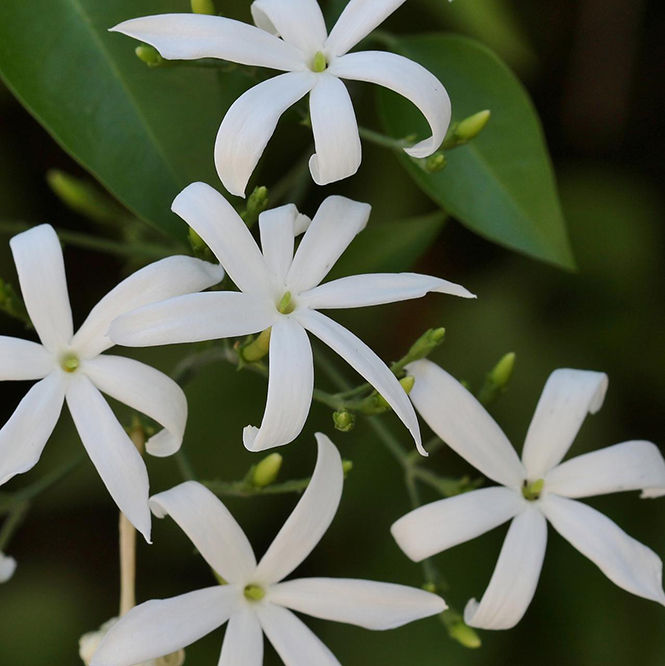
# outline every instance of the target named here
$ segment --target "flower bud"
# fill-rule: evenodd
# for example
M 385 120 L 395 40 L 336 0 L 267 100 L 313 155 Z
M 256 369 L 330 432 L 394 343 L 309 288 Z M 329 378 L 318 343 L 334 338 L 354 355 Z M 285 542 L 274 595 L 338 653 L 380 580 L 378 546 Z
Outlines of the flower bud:
M 254 226 L 260 214 L 267 209 L 269 202 L 268 189 L 264 186 L 259 186 L 254 189 L 247 199 L 246 209 L 241 212 L 241 217 L 248 227 Z
M 271 328 L 265 330 L 247 344 L 240 346 L 239 350 L 239 356 L 242 362 L 249 363 L 256 363 L 268 354 L 270 346 L 271 332 Z
M 406 393 L 409 394 L 413 388 L 415 381 L 415 377 L 411 376 L 412 375 L 408 375 L 399 380 L 400 384 Z
M 446 628 L 450 637 L 465 647 L 475 649 L 481 647 L 481 641 L 476 631 L 467 625 L 460 614 L 451 609 L 447 609 L 439 617 L 441 621 Z
M 145 44 L 143 44 L 135 48 L 135 53 L 139 59 L 143 61 L 147 66 L 152 68 L 162 66 L 165 64 L 165 60 L 158 51 L 157 49 L 152 46 Z
M 4 583 L 9 581 L 13 576 L 17 567 L 17 563 L 15 559 L 11 557 L 7 556 L 0 552 L 0 583 Z
M 445 168 L 447 164 L 447 160 L 445 156 L 442 152 L 437 152 L 427 158 L 424 165 L 426 172 L 431 173 L 437 173 L 441 171 Z
M 102 223 L 115 223 L 123 213 L 119 206 L 94 184 L 56 169 L 50 169 L 46 175 L 47 183 L 56 196 L 67 206 L 76 212 L 95 221 Z
M 191 0 L 192 13 L 211 15 L 217 15 L 213 0 Z
M 437 328 L 435 329 L 430 329 L 423 334 L 411 347 L 407 355 L 408 363 L 425 358 L 438 346 L 445 340 L 445 328 Z
M 516 355 L 513 351 L 504 355 L 489 374 L 489 378 L 498 388 L 505 388 L 509 383 L 513 373 L 515 364 Z
M 343 473 L 345 478 L 352 471 L 353 467 L 353 462 L 350 460 L 343 460 L 342 463 Z
M 278 453 L 274 453 L 269 455 L 259 462 L 253 469 L 251 480 L 252 485 L 259 488 L 265 487 L 275 482 L 279 473 L 283 460 L 282 456 Z
M 350 432 L 355 426 L 356 419 L 355 414 L 344 409 L 333 413 L 334 428 L 342 432 Z
M 459 123 L 456 130 L 456 135 L 459 142 L 466 142 L 477 137 L 487 124 L 492 113 L 488 110 L 484 110 L 466 118 Z

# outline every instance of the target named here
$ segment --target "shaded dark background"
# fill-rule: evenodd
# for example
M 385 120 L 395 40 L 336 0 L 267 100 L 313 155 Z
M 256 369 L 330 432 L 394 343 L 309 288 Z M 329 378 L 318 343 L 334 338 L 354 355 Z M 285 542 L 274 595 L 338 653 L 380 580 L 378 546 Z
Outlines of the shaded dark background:
M 535 97 L 555 163 L 578 272 L 566 273 L 493 246 L 451 221 L 415 268 L 461 282 L 480 296 L 473 304 L 435 295 L 416 302 L 336 315 L 387 360 L 399 357 L 426 327 L 444 325 L 449 337 L 433 357 L 454 374 L 477 385 L 501 354 L 514 350 L 519 358 L 512 387 L 492 411 L 519 449 L 543 383 L 553 369 L 563 366 L 607 371 L 611 385 L 603 410 L 585 424 L 573 449 L 574 455 L 629 439 L 662 441 L 665 386 L 664 302 L 663 87 L 665 7 L 654 0 L 518 0 L 512 6 L 524 43 L 498 39 L 491 24 L 482 37 L 510 61 Z M 657 665 L 665 662 L 665 610 L 618 589 L 550 529 L 550 545 L 537 595 L 523 622 L 511 632 L 483 632 L 483 648 L 471 652 L 451 641 L 435 618 L 384 634 L 308 620 L 344 664 L 484 664 Z M 117 613 L 117 511 L 89 462 L 38 500 L 8 550 L 20 563 L 13 581 L 0 587 L 0 665 L 77 664 L 77 638 Z M 420 585 L 422 572 L 402 555 L 388 534 L 389 525 L 409 508 L 399 471 L 365 424 L 348 435 L 332 431 L 329 411 L 315 404 L 304 434 L 284 451 L 283 479 L 307 475 L 314 464 L 313 432 L 324 428 L 354 464 L 337 519 L 300 573 L 373 578 Z M 187 389 L 191 413 L 185 445 L 199 474 L 239 480 L 255 459 L 240 444 L 242 426 L 259 422 L 265 396 L 265 380 L 218 365 L 202 372 Z M 22 220 L 95 233 L 89 222 L 64 207 L 48 188 L 44 174 L 53 167 L 84 175 L 5 90 L 0 90 L 0 221 Z M 334 191 L 371 201 L 376 223 L 434 209 L 409 180 L 391 155 L 367 144 L 359 177 L 326 190 L 310 190 L 302 210 L 312 214 L 321 197 Z M 213 583 L 205 565 L 173 523 L 156 521 L 153 548 L 139 544 L 139 600 L 178 594 Z M 485 590 L 505 532 L 504 527 L 435 558 L 451 586 L 445 597 L 458 607 Z M 68 247 L 65 253 L 75 318 L 79 324 L 92 305 L 125 274 L 126 265 L 110 256 Z M 634 493 L 590 500 L 633 536 L 665 555 L 663 501 L 640 501 Z M 296 502 L 295 496 L 228 501 L 260 555 Z M 37 468 L 7 485 L 6 490 L 20 488 L 72 456 L 81 446 L 68 415 L 64 415 Z M 411 0 L 387 26 L 397 31 L 423 25 L 479 33 L 423 1 Z M 188 664 L 216 664 L 222 633 L 217 631 L 188 650 Z M 180 481 L 174 461 L 149 459 L 152 490 L 164 490 Z M 168 373 L 186 351 L 183 347 L 131 353 Z M 466 473 L 469 467 L 445 450 L 427 463 L 447 474 Z M 7 419 L 27 387 L 20 383 L 3 385 L 2 420 Z M 0 241 L 0 277 L 16 282 L 5 233 Z M 2 315 L 3 335 L 25 336 L 21 325 Z M 405 430 L 388 415 L 396 434 L 408 445 Z M 367 93 L 362 113 L 372 118 L 372 95 Z

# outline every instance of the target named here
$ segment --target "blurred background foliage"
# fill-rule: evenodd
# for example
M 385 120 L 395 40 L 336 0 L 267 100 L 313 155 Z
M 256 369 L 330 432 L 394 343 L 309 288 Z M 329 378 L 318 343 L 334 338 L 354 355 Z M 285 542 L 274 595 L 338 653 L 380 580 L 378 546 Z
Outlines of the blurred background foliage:
M 503 353 L 515 350 L 518 362 L 511 389 L 491 410 L 519 449 L 545 378 L 557 366 L 605 370 L 611 385 L 603 411 L 586 422 L 573 449 L 573 455 L 636 437 L 662 443 L 665 384 L 664 232 L 662 74 L 665 39 L 665 8 L 655 0 L 420 0 L 410 0 L 384 27 L 396 34 L 448 30 L 480 40 L 506 61 L 532 94 L 553 159 L 576 271 L 566 271 L 494 245 L 442 215 L 389 150 L 364 142 L 364 162 L 356 178 L 324 189 L 298 185 L 288 191 L 310 215 L 324 196 L 337 192 L 372 203 L 374 210 L 366 241 L 356 240 L 336 273 L 414 269 L 460 282 L 480 296 L 475 303 L 434 296 L 418 301 L 335 315 L 387 360 L 397 359 L 426 328 L 445 325 L 448 339 L 432 358 L 475 387 Z M 75 18 L 84 10 L 108 26 L 130 16 L 189 8 L 186 0 L 132 2 L 88 0 L 21 3 L 7 0 L 0 9 L 0 69 L 10 82 L 17 80 L 6 64 L 13 59 L 41 73 L 39 118 L 48 117 L 51 130 L 87 102 L 104 134 L 74 123 L 58 140 L 88 166 L 92 159 L 121 175 L 125 194 L 151 220 L 183 240 L 187 227 L 167 211 L 174 193 L 192 179 L 217 184 L 212 165 L 212 138 L 225 109 L 248 83 L 241 75 L 186 68 L 150 70 L 133 56 L 134 43 L 117 35 L 102 35 L 104 52 L 113 51 L 131 80 L 130 101 L 151 94 L 142 107 L 151 127 L 161 128 L 166 153 L 144 152 L 137 137 L 145 130 L 130 107 L 118 125 L 117 69 L 104 81 L 105 63 L 75 59 L 77 42 L 86 38 Z M 509 632 L 482 633 L 483 647 L 470 651 L 451 641 L 436 618 L 385 633 L 307 620 L 344 664 L 437 664 L 660 665 L 665 659 L 664 609 L 620 590 L 551 530 L 548 554 L 536 598 L 520 626 Z M 38 499 L 8 551 L 20 562 L 14 580 L 0 587 L 0 664 L 78 664 L 77 640 L 117 612 L 117 511 L 88 460 L 63 482 Z M 46 174 L 55 168 L 93 181 L 3 87 L 0 98 L 0 277 L 17 284 L 7 242 L 19 223 L 51 223 L 58 229 L 131 244 L 138 251 L 132 260 L 67 244 L 65 254 L 75 319 L 80 323 L 92 305 L 126 274 L 150 258 L 138 255 L 141 242 L 179 243 L 144 223 L 94 222 L 64 206 L 47 185 Z M 282 479 L 306 476 L 314 464 L 313 432 L 325 429 L 354 464 L 338 516 L 316 551 L 302 567 L 302 574 L 366 577 L 420 585 L 421 569 L 403 556 L 387 532 L 391 523 L 410 508 L 400 473 L 362 418 L 352 433 L 333 432 L 330 410 L 315 404 L 304 434 L 283 452 Z M 265 398 L 265 380 L 225 365 L 206 367 L 187 388 L 191 414 L 184 447 L 201 477 L 238 480 L 257 459 L 241 447 L 241 427 L 259 422 Z M 153 546 L 139 545 L 138 599 L 167 597 L 213 583 L 208 569 L 173 523 L 156 521 Z M 457 607 L 485 590 L 505 532 L 504 527 L 434 558 L 450 585 L 445 597 Z M 631 494 L 591 500 L 632 535 L 665 556 L 663 505 Z M 261 554 L 296 502 L 296 496 L 231 500 L 227 501 Z M 310 135 L 284 118 L 254 180 L 270 187 L 307 150 Z M 11 482 L 3 490 L 19 489 L 75 455 L 82 447 L 68 416 L 63 417 L 37 468 Z M 362 86 L 355 101 L 361 123 L 376 130 L 392 129 L 369 86 Z M 184 346 L 151 350 L 122 351 L 169 372 L 188 351 Z M 152 490 L 164 490 L 181 480 L 174 460 L 149 459 Z M 216 664 L 222 632 L 216 632 L 187 650 L 189 665 Z M 448 475 L 474 472 L 445 448 L 426 464 Z M 477 141 L 504 141 L 507 162 L 523 148 L 519 131 L 510 143 L 492 120 Z M 28 5 L 52 8 L 25 27 L 28 42 L 7 30 Z M 26 390 L 24 383 L 5 384 L 0 416 L 5 422 Z M 248 1 L 218 1 L 218 9 L 230 16 L 247 18 Z M 461 147 L 438 177 L 454 189 Z M 82 74 L 99 83 L 93 95 L 81 95 L 74 84 Z M 2 316 L 2 334 L 28 337 L 21 324 Z M 381 418 L 410 447 L 404 428 L 390 415 Z M 53 76 L 58 62 L 67 62 L 69 75 Z M 328 6 L 331 19 L 346 3 L 334 0 Z M 439 61 L 444 85 L 446 68 L 455 66 Z M 52 102 L 69 98 L 72 109 Z M 26 80 L 22 96 L 34 92 Z M 266 664 L 279 663 L 270 651 Z M 180 118 L 168 105 L 184 109 Z

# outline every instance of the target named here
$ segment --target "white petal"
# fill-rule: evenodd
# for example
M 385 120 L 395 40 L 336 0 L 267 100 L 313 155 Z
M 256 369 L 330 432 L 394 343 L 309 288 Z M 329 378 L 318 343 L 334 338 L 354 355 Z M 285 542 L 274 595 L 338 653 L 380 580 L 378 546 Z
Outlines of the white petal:
M 326 50 L 330 53 L 336 55 L 342 55 L 352 48 L 384 21 L 391 14 L 403 4 L 406 0 L 350 0 L 332 30 L 326 44 Z
M 344 83 L 337 77 L 324 73 L 319 76 L 317 82 L 310 95 L 310 115 L 315 143 L 315 154 L 310 158 L 309 165 L 313 180 L 319 185 L 325 185 L 354 175 L 360 166 L 362 153 L 357 121 L 350 95 Z
M 44 347 L 51 353 L 61 353 L 70 341 L 73 333 L 72 315 L 69 300 L 63 255 L 58 237 L 51 225 L 43 224 L 15 236 L 9 241 L 15 262 L 22 294 L 28 313 Z
M 270 588 L 268 600 L 272 603 L 322 619 L 352 624 L 371 630 L 389 630 L 423 618 L 442 613 L 447 607 L 442 598 L 420 589 L 396 584 L 363 580 L 328 578 L 306 578 L 284 582 Z
M 132 609 L 115 624 L 104 638 L 92 659 L 91 666 L 130 666 L 169 654 L 189 645 L 213 631 L 226 622 L 239 606 L 239 592 L 235 587 L 217 585 L 164 600 L 151 600 Z
M 320 339 L 351 365 L 387 402 L 412 435 L 418 450 L 424 457 L 428 455 L 422 446 L 418 420 L 412 405 L 405 391 L 395 376 L 381 359 L 361 340 L 345 328 L 316 310 L 296 310 L 295 315 L 304 328 Z
M 84 374 L 71 379 L 67 388 L 66 400 L 75 425 L 89 456 L 113 499 L 128 519 L 145 538 L 149 543 L 151 522 L 148 504 L 149 488 L 148 475 L 143 459 L 106 401 L 99 391 Z
M 664 487 L 647 489 L 642 492 L 640 497 L 643 499 L 653 499 L 665 496 L 665 485 Z
M 314 366 L 311 346 L 306 332 L 298 322 L 289 317 L 280 317 L 272 327 L 270 343 L 268 392 L 266 408 L 260 429 L 250 426 L 245 427 L 243 434 L 244 446 L 251 451 L 260 451 L 290 443 L 300 434 L 309 414 L 314 386 Z
M 175 382 L 166 375 L 149 366 L 132 359 L 111 355 L 101 356 L 86 362 L 83 367 L 85 373 L 100 391 L 146 415 L 161 425 L 164 429 L 149 439 L 146 445 L 147 452 L 158 457 L 164 457 L 175 453 L 181 445 L 187 419 L 187 402 L 184 392 Z
M 451 102 L 444 86 L 437 78 L 422 66 L 406 58 L 392 53 L 369 51 L 349 54 L 335 60 L 329 69 L 330 73 L 341 78 L 375 83 L 394 91 L 411 101 L 425 117 L 430 127 L 432 135 L 409 148 L 404 148 L 407 154 L 416 158 L 424 158 L 434 153 L 441 145 L 448 129 L 451 118 Z
M 236 100 L 226 113 L 217 134 L 214 151 L 215 165 L 221 181 L 230 193 L 239 196 L 244 196 L 247 184 L 268 142 L 275 130 L 279 119 L 284 112 L 308 93 L 316 83 L 316 76 L 312 71 L 282 74 L 256 85 Z
M 53 431 L 60 415 L 64 399 L 64 388 L 61 373 L 56 371 L 33 386 L 21 401 L 12 415 L 0 431 L 0 486 L 16 475 L 28 471 L 38 462 L 45 445 Z
M 547 380 L 526 436 L 522 457 L 530 479 L 534 480 L 544 477 L 548 471 L 560 462 L 568 451 L 588 413 L 594 414 L 601 408 L 608 385 L 608 377 L 603 373 L 566 369 L 560 369 L 553 372 Z
M 525 477 L 525 471 L 514 449 L 500 428 L 474 396 L 447 372 L 429 360 L 423 359 L 407 366 L 406 371 L 415 377 L 415 384 L 409 395 L 417 410 L 433 431 L 455 451 L 486 476 L 504 485 L 517 489 L 521 488 Z
M 243 531 L 223 503 L 209 490 L 197 482 L 189 481 L 154 496 L 150 500 L 151 509 L 156 517 L 162 518 L 167 515 L 171 516 L 188 537 L 207 562 L 218 574 L 231 583 L 244 583 L 253 573 L 256 566 L 256 561 L 252 548 Z
M 391 528 L 391 532 L 397 543 L 409 558 L 418 562 L 478 536 L 506 522 L 524 510 L 526 501 L 517 494 L 514 490 L 502 487 L 491 487 L 470 492 L 433 502 L 415 509 L 396 521 Z
M 48 352 L 44 346 L 30 341 L 0 335 L 0 380 L 34 380 L 43 378 L 57 367 L 53 355 Z
M 262 255 L 255 241 L 246 225 L 235 210 L 221 194 L 205 183 L 197 182 L 186 187 L 175 199 L 172 205 L 172 210 L 189 224 L 208 245 L 239 289 L 243 292 L 271 296 L 274 288 Z
M 256 571 L 256 583 L 264 585 L 270 585 L 283 579 L 302 563 L 315 547 L 327 530 L 335 515 L 341 498 L 343 483 L 343 473 L 341 457 L 335 445 L 323 434 L 317 433 L 318 456 L 314 473 L 305 493 L 261 560 Z
M 224 639 L 220 660 L 218 666 L 263 666 L 263 632 L 256 614 L 245 606 L 230 618 Z
M 572 498 L 586 497 L 624 491 L 656 488 L 665 486 L 665 461 L 657 446 L 652 443 L 644 441 L 629 441 L 576 457 L 550 470 L 545 478 L 547 491 Z
M 315 53 L 321 50 L 327 37 L 327 31 L 323 15 L 317 0 L 262 0 L 255 0 L 251 6 L 251 13 L 256 25 L 282 37 L 286 42 L 298 48 L 308 57 L 313 57 Z
M 365 274 L 346 277 L 321 285 L 299 295 L 297 304 L 316 309 L 328 309 L 364 307 L 419 298 L 431 292 L 445 293 L 466 298 L 475 298 L 475 296 L 459 285 L 435 277 L 411 273 L 400 273 L 396 274 Z
M 12 557 L 7 556 L 0 552 L 0 583 L 5 583 L 9 581 L 13 576 L 17 567 L 17 561 Z
M 264 297 L 238 292 L 207 292 L 198 294 L 190 294 L 147 306 L 114 320 L 109 330 L 109 337 L 117 344 L 134 347 L 142 347 L 169 344 L 195 342 L 253 334 L 270 327 L 278 315 L 276 306 Z
M 371 206 L 338 196 L 330 196 L 323 201 L 299 245 L 287 277 L 287 284 L 294 295 L 317 286 L 327 274 L 359 232 L 365 228 L 371 211 Z
M 236 20 L 215 16 L 192 14 L 163 14 L 133 19 L 123 22 L 111 29 L 112 32 L 119 32 L 154 46 L 164 58 L 188 60 L 204 58 L 218 58 L 245 65 L 260 66 L 287 71 L 304 69 L 306 65 L 302 54 L 297 49 L 263 30 Z
M 579 551 L 597 565 L 604 574 L 618 586 L 638 596 L 665 604 L 665 595 L 662 588 L 662 561 L 653 551 L 631 537 L 603 514 L 588 506 L 576 501 L 548 494 L 542 503 L 544 513 L 555 529 Z
M 264 632 L 286 666 L 342 666 L 333 654 L 307 626 L 289 610 L 269 603 L 264 603 L 257 610 L 258 617 Z
M 289 204 L 264 212 L 259 215 L 259 224 L 262 250 L 266 265 L 276 285 L 284 285 L 287 274 L 293 260 L 296 231 L 295 225 L 300 216 L 295 205 Z
M 479 604 L 474 598 L 468 602 L 464 612 L 464 620 L 470 626 L 486 629 L 508 629 L 514 627 L 522 618 L 533 598 L 541 572 L 547 541 L 547 523 L 542 514 L 535 508 L 531 507 L 515 518 L 510 527 L 502 548 L 499 558 L 488 587 Z
M 72 345 L 82 357 L 91 358 L 113 346 L 113 342 L 106 335 L 112 321 L 117 317 L 149 304 L 154 303 L 185 294 L 201 291 L 218 283 L 224 278 L 224 272 L 221 266 L 186 256 L 173 256 L 153 263 L 137 271 L 115 287 L 94 307 L 85 321 L 72 340 Z

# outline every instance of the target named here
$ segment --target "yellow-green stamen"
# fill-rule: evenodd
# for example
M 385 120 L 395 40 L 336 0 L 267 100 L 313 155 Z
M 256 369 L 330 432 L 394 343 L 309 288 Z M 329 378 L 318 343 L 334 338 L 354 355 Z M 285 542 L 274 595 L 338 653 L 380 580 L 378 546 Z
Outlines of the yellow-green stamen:
M 522 490 L 523 495 L 527 500 L 532 501 L 539 499 L 544 486 L 544 479 L 539 479 L 530 483 L 525 480 Z
M 296 308 L 292 301 L 292 297 L 291 292 L 287 291 L 282 297 L 279 303 L 278 308 L 279 312 L 283 314 L 290 314 Z
M 72 353 L 68 353 L 61 358 L 61 366 L 64 371 L 69 373 L 73 373 L 79 368 L 80 364 L 80 360 L 76 355 Z
M 265 596 L 265 592 L 264 588 L 254 584 L 249 584 L 244 589 L 244 597 L 250 601 L 258 601 L 262 600 Z
M 325 55 L 320 51 L 315 54 L 312 63 L 312 71 L 319 73 L 325 71 L 327 67 L 327 61 Z

